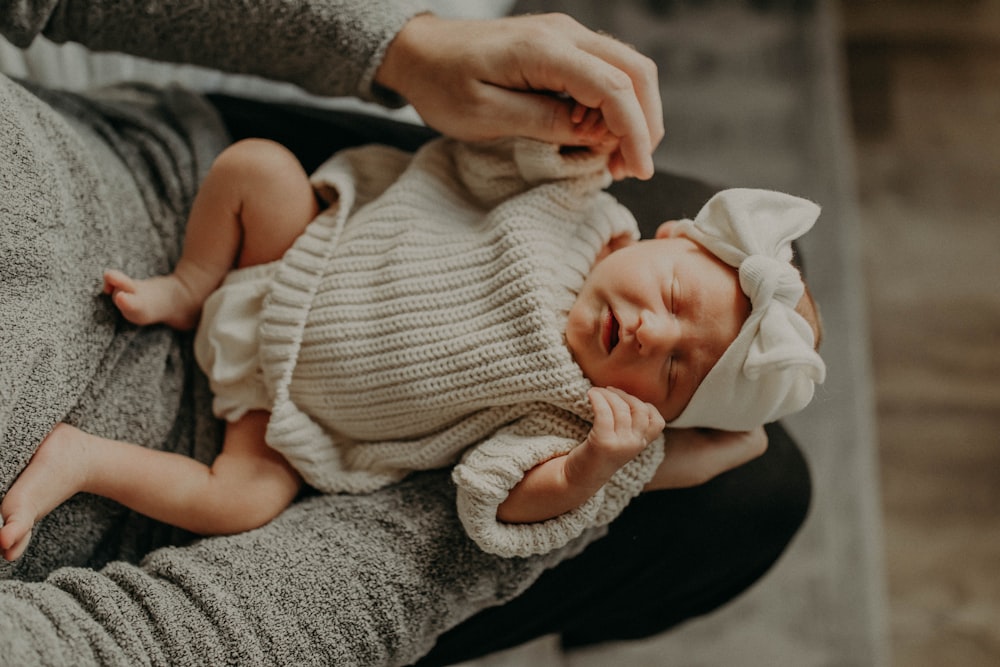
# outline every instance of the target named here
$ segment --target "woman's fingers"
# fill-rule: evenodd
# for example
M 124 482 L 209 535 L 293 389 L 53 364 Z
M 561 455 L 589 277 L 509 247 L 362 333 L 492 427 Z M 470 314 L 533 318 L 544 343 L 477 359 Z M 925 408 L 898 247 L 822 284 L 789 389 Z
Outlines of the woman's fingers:
M 595 33 L 563 14 L 514 17 L 484 21 L 462 21 L 423 15 L 412 19 L 392 42 L 375 80 L 407 97 L 427 123 L 449 135 L 470 140 L 519 135 L 562 144 L 598 146 L 610 155 L 609 163 L 616 178 L 632 175 L 647 179 L 654 172 L 651 154 L 663 135 L 662 113 L 655 64 L 632 48 L 608 36 Z M 581 112 L 581 106 L 595 113 Z
M 614 38 L 589 31 L 578 23 L 562 21 L 562 39 L 535 42 L 527 49 L 520 52 L 518 66 L 529 89 L 555 91 L 563 93 L 582 105 L 600 111 L 609 132 L 620 139 L 620 153 L 629 175 L 647 178 L 653 173 L 652 153 L 663 135 L 662 111 L 655 63 Z
M 600 110 L 608 130 L 621 140 L 619 154 L 630 175 L 647 178 L 653 174 L 652 154 L 664 135 L 663 116 L 656 66 L 651 60 L 624 44 L 607 36 L 589 33 L 579 46 L 594 58 L 586 66 L 592 68 L 589 76 L 568 80 L 567 93 L 579 102 Z

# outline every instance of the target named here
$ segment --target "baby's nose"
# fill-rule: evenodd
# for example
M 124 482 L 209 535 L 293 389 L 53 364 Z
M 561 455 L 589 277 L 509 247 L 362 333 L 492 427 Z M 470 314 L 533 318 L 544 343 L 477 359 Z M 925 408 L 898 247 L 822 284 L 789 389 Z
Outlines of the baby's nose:
M 639 347 L 640 354 L 652 354 L 656 352 L 671 352 L 677 344 L 680 334 L 679 326 L 675 317 L 670 312 L 663 312 L 659 313 L 647 310 L 641 312 L 638 326 L 635 333 L 635 337 Z

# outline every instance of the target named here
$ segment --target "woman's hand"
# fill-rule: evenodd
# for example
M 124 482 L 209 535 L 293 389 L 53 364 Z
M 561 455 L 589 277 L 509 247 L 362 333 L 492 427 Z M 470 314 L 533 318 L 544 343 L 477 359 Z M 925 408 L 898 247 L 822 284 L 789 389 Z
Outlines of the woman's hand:
M 632 176 L 646 179 L 653 175 L 652 153 L 664 134 L 657 71 L 653 61 L 613 38 L 591 31 L 568 16 L 556 14 L 523 16 L 486 20 L 446 19 L 427 14 L 412 18 L 391 43 L 374 80 L 406 98 L 428 124 L 446 134 L 466 141 L 521 135 L 565 145 L 591 145 L 610 153 L 609 168 L 616 179 Z M 599 111 L 601 131 L 595 131 L 595 122 L 582 122 L 581 107 Z
M 734 432 L 709 429 L 666 429 L 665 434 L 665 456 L 652 480 L 647 484 L 644 490 L 671 489 L 690 487 L 700 485 L 723 473 L 746 463 L 764 454 L 768 444 L 768 438 L 763 426 L 744 432 Z

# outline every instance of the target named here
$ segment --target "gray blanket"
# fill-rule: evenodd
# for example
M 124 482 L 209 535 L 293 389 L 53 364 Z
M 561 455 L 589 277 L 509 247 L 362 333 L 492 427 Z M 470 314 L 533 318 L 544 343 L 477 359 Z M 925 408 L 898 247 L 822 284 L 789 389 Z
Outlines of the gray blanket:
M 525 589 L 544 569 L 578 551 L 594 534 L 545 557 L 505 560 L 483 554 L 465 536 L 453 512 L 454 494 L 445 472 L 418 475 L 393 488 L 367 496 L 308 496 L 264 528 L 236 536 L 197 540 L 94 496 L 77 495 L 40 522 L 29 550 L 18 563 L 0 569 L 0 662 L 7 664 L 164 664 L 408 664 L 424 653 L 439 634 L 486 606 L 502 603 Z M 114 265 L 139 276 L 164 272 L 177 259 L 188 206 L 203 172 L 226 138 L 213 113 L 198 98 L 176 91 L 165 94 L 127 88 L 94 100 L 27 89 L 0 76 L 0 457 L 0 489 L 7 489 L 53 424 L 63 419 L 89 431 L 210 460 L 218 448 L 220 429 L 211 416 L 205 383 L 192 364 L 187 339 L 163 327 L 136 328 L 120 320 L 101 290 L 101 270 Z

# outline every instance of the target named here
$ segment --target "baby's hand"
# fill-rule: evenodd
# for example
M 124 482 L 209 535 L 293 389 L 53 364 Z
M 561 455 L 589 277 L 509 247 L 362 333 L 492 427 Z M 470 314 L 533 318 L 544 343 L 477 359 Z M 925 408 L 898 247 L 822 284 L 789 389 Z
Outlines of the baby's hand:
M 585 441 L 564 455 L 553 457 L 528 470 L 519 484 L 514 487 L 497 511 L 498 520 L 508 523 L 527 523 L 547 520 L 578 507 L 605 485 L 620 468 L 629 462 L 660 435 L 665 425 L 662 417 L 653 406 L 615 388 L 595 388 L 588 393 L 595 415 L 594 424 Z
M 601 110 L 587 107 L 577 102 L 574 102 L 569 116 L 573 127 L 573 133 L 583 145 L 590 147 L 592 151 L 601 154 L 611 154 L 620 147 L 620 138 L 615 136 L 608 127 Z
M 589 448 L 616 470 L 636 456 L 661 434 L 666 422 L 654 406 L 616 388 L 603 388 L 593 387 L 588 394 L 595 415 L 594 424 L 583 446 Z

